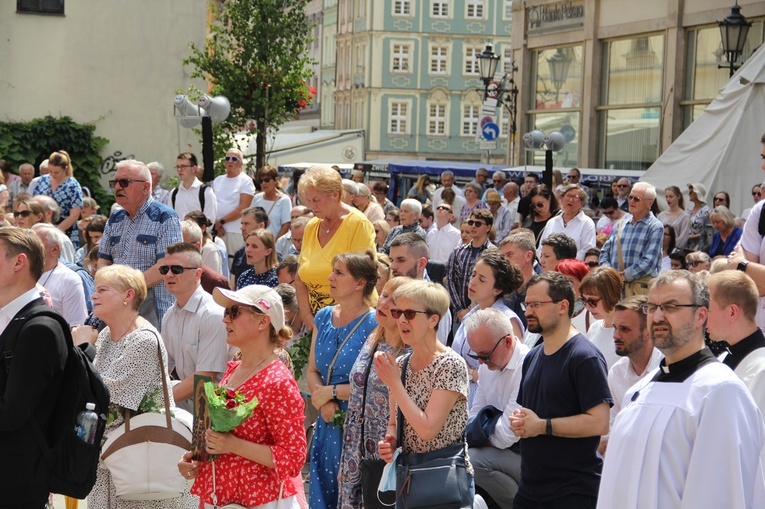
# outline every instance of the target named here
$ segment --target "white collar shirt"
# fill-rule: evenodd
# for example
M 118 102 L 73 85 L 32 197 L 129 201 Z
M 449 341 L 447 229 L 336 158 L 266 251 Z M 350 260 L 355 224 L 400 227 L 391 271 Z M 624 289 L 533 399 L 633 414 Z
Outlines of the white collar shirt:
M 460 230 L 448 222 L 447 225 L 439 229 L 436 224 L 436 229 L 427 233 L 427 241 L 431 260 L 446 264 L 451 254 L 461 243 Z
M 53 303 L 53 309 L 63 316 L 70 326 L 83 325 L 88 316 L 87 306 L 85 300 L 85 294 L 82 279 L 71 269 L 59 262 L 54 268 L 43 273 L 38 282 L 47 290 Z
M 197 210 L 201 210 L 201 204 L 199 198 L 199 190 L 203 183 L 196 177 L 188 189 L 182 182 L 178 187 L 175 198 L 175 205 L 172 204 L 172 197 L 170 205 L 173 206 L 180 220 L 183 220 L 188 213 Z M 208 219 L 214 224 L 217 217 L 217 200 L 214 191 L 210 185 L 205 191 L 205 206 L 203 212 Z
M 19 296 L 0 309 L 0 335 L 4 332 L 8 325 L 19 312 L 27 305 L 31 302 L 41 297 L 40 293 L 37 287 L 35 286 Z
M 653 348 L 652 354 L 645 370 L 641 374 L 637 374 L 633 368 L 629 358 L 624 356 L 612 366 L 608 374 L 608 382 L 613 400 L 613 405 L 610 410 L 610 422 L 613 423 L 619 411 L 623 408 L 625 403 L 623 400 L 628 389 L 644 378 L 650 373 L 657 369 L 663 356 L 658 349 Z
M 586 252 L 590 249 L 596 247 L 596 231 L 594 221 L 581 210 L 578 214 L 567 223 L 564 222 L 562 213 L 549 220 L 540 238 L 540 246 L 537 254 L 541 258 L 541 241 L 555 233 L 562 233 L 573 239 L 577 246 L 577 254 L 576 258 L 583 261 Z

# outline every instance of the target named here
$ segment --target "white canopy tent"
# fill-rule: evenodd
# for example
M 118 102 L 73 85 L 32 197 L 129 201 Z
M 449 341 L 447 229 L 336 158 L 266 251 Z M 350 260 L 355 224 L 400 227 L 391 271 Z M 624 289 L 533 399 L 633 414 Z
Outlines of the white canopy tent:
M 765 175 L 761 169 L 761 138 L 765 130 L 765 44 L 751 56 L 722 89 L 719 95 L 689 127 L 676 139 L 645 173 L 641 179 L 655 185 L 661 195 L 665 188 L 674 185 L 679 186 L 687 198 L 688 183 L 701 183 L 707 188 L 707 203 L 711 208 L 713 193 L 726 190 L 731 196 L 731 211 L 738 217 L 744 209 L 753 205 L 750 192 L 753 185 L 765 180 Z

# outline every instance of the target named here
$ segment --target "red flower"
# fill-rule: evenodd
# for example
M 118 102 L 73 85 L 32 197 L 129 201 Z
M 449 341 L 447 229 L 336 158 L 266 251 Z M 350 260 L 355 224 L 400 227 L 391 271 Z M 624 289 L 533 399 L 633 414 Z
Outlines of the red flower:
M 232 400 L 236 399 L 237 395 L 236 391 L 233 390 L 229 388 L 227 389 L 226 390 L 226 395 L 225 395 L 227 399 Z
M 237 407 L 238 406 L 237 402 L 232 399 L 228 400 L 227 400 L 225 405 L 228 410 L 233 409 Z

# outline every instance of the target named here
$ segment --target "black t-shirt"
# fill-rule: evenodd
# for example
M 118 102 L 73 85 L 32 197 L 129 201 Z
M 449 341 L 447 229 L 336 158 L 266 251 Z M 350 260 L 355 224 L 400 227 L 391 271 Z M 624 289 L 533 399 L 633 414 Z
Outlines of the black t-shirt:
M 531 409 L 542 419 L 579 415 L 604 402 L 613 404 L 607 380 L 607 366 L 603 355 L 596 346 L 580 333 L 570 339 L 553 355 L 545 355 L 542 344 L 532 349 L 523 361 L 522 379 L 517 400 L 523 407 Z M 536 437 L 520 440 L 521 461 L 521 479 L 519 491 L 525 498 L 540 502 L 550 501 L 567 495 L 576 494 L 596 497 L 598 492 L 603 458 L 596 452 L 601 437 L 597 436 L 576 439 L 542 435 Z
M 232 265 L 230 271 L 236 278 L 251 266 L 247 263 L 244 247 L 242 247 L 235 252 L 233 256 Z
M 535 241 L 538 248 L 540 244 L 540 240 L 541 235 L 545 228 L 548 221 L 552 219 L 553 215 L 551 217 L 543 221 L 531 221 L 528 227 L 535 235 Z

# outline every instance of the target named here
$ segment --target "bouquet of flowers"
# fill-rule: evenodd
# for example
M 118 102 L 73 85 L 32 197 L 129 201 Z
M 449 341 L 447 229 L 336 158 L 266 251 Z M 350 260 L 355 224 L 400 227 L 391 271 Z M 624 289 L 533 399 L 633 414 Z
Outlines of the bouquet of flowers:
M 207 404 L 210 417 L 211 427 L 214 431 L 225 433 L 234 429 L 251 416 L 258 403 L 256 396 L 248 402 L 243 393 L 234 390 L 225 386 L 217 386 L 210 382 L 205 382 L 204 387 L 205 393 L 207 397 Z

